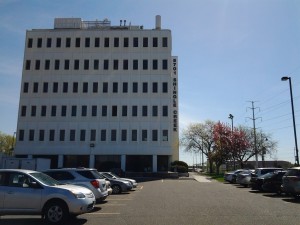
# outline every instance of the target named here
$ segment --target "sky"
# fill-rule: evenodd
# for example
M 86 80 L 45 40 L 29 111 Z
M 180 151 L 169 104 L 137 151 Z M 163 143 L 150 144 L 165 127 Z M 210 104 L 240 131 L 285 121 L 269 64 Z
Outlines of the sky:
M 266 159 L 273 160 L 286 160 L 294 163 L 295 143 L 293 129 L 292 114 L 289 81 L 281 81 L 281 77 L 286 76 L 291 77 L 292 84 L 295 116 L 297 132 L 300 134 L 300 0 L 187 0 L 183 1 L 165 0 L 63 0 L 0 0 L 0 132 L 12 135 L 16 130 L 26 30 L 37 29 L 52 29 L 54 24 L 54 18 L 81 18 L 86 21 L 102 20 L 108 18 L 112 25 L 118 25 L 120 20 L 125 19 L 133 25 L 140 25 L 147 29 L 155 28 L 155 15 L 161 15 L 162 29 L 170 29 L 172 33 L 172 55 L 178 56 L 179 96 L 179 126 L 181 131 L 192 123 L 201 123 L 207 120 L 219 121 L 230 124 L 229 114 L 234 115 L 233 122 L 234 126 L 244 125 L 253 128 L 252 101 L 254 105 L 254 119 L 257 129 L 271 135 L 273 140 L 278 142 L 277 152 Z M 196 157 L 180 148 L 180 159 L 191 164 L 196 162 Z

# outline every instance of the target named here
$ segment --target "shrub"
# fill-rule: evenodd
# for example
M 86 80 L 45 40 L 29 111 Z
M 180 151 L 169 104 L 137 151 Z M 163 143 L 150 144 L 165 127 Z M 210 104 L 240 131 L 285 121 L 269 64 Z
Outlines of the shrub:
M 184 173 L 188 172 L 188 164 L 182 161 L 177 161 L 179 160 L 172 162 L 171 165 L 171 171 L 175 172 Z

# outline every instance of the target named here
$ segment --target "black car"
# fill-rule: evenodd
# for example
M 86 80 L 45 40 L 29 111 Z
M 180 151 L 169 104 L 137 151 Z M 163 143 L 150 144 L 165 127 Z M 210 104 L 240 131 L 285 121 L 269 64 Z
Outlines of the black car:
M 257 190 L 258 190 L 256 182 L 257 178 L 263 176 L 265 174 L 272 172 L 278 171 L 282 171 L 284 169 L 280 168 L 274 168 L 270 167 L 272 168 L 259 168 L 255 169 L 255 172 L 253 173 L 251 173 L 251 177 L 250 184 L 252 188 L 252 189 Z
M 287 171 L 276 171 L 278 172 L 273 172 L 275 173 L 271 176 L 267 178 L 265 178 L 262 187 L 263 191 L 268 192 L 281 194 L 282 190 L 281 189 L 282 182 L 283 184 L 282 178 L 286 172 Z
M 265 179 L 267 179 L 273 176 L 274 174 L 274 172 L 270 172 L 270 173 L 265 174 L 258 177 L 255 177 L 255 179 L 251 179 L 251 186 L 252 190 L 258 190 L 262 191 L 263 190 L 262 187 L 263 184 Z

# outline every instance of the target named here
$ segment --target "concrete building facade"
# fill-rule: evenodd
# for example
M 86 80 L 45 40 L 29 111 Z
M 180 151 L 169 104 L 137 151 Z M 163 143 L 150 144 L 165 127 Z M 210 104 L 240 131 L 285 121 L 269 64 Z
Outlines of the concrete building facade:
M 51 158 L 51 167 L 93 167 L 103 170 L 114 168 L 121 168 L 125 171 L 145 171 L 154 172 L 167 170 L 171 162 L 179 159 L 178 126 L 178 59 L 172 55 L 172 39 L 170 30 L 161 28 L 161 17 L 157 15 L 154 29 L 145 29 L 141 26 L 134 26 L 124 20 L 118 25 L 113 27 L 107 19 L 100 21 L 83 21 L 79 18 L 56 18 L 54 22 L 54 29 L 34 29 L 26 31 L 26 38 L 19 109 L 15 155 L 19 157 L 35 158 L 40 157 Z

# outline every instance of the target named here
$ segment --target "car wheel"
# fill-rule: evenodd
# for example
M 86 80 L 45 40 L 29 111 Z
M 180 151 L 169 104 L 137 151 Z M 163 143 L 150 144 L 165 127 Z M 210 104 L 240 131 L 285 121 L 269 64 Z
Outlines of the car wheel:
M 115 194 L 120 194 L 121 192 L 121 187 L 117 185 L 113 185 L 112 188 L 112 193 Z
M 52 224 L 59 224 L 66 220 L 66 219 L 69 215 L 69 213 L 67 207 L 64 202 L 58 201 L 54 201 L 47 203 L 47 204 L 44 209 L 44 217 L 47 223 Z

